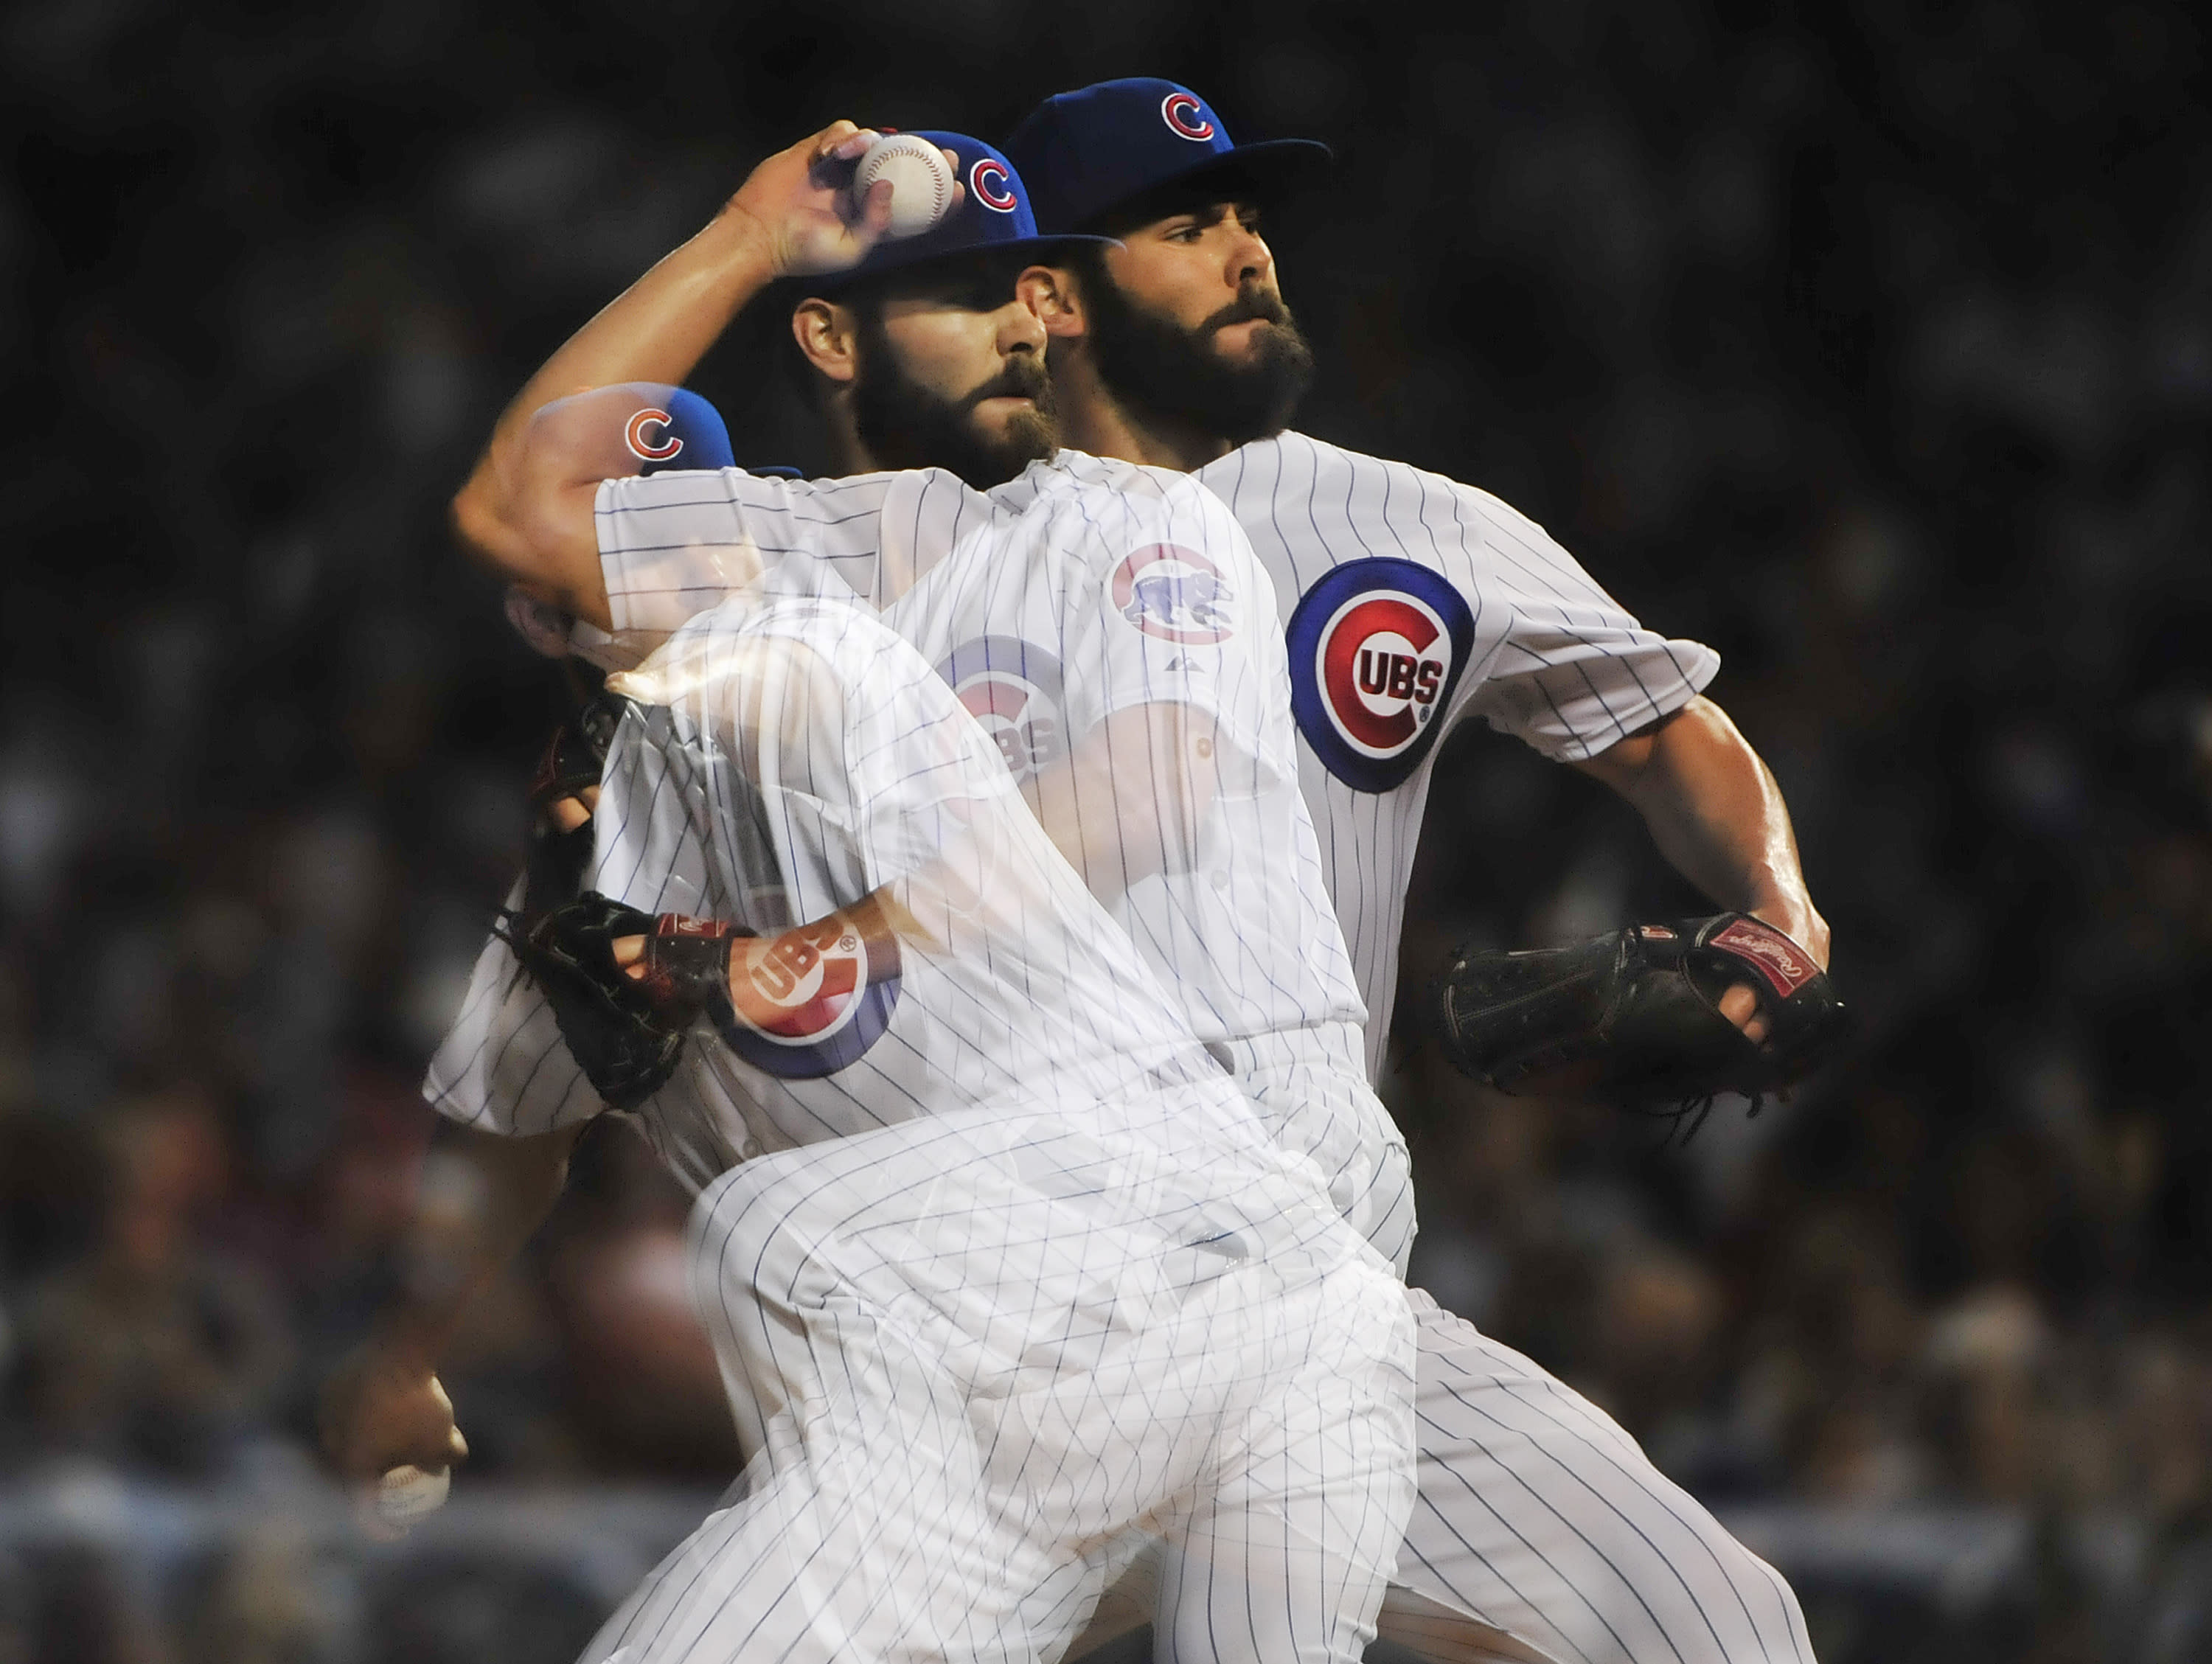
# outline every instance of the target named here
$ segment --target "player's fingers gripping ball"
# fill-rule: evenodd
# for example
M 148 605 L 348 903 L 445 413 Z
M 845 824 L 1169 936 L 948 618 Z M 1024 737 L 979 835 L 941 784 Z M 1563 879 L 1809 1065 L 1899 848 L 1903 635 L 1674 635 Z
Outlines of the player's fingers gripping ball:
M 427 1470 L 410 1465 L 403 1465 L 386 1471 L 373 1486 L 365 1487 L 357 1503 L 357 1513 L 365 1533 L 378 1540 L 394 1541 L 444 1505 L 450 1491 L 451 1471 L 447 1467 Z
M 957 181 L 945 153 L 928 141 L 913 134 L 891 134 L 877 138 L 860 156 L 854 171 L 851 193 L 856 204 L 864 204 L 872 186 L 881 179 L 890 185 L 890 219 L 883 234 L 889 239 L 902 239 L 921 234 L 940 223 L 953 208 Z
M 1586 1095 L 1639 1109 L 1670 1107 L 1698 1114 L 1721 1092 L 1738 1092 L 1753 1100 L 1802 1078 L 1832 1054 L 1846 1029 L 1844 1009 L 1829 979 L 1806 950 L 1785 934 L 1747 914 L 1731 913 L 1673 924 L 1635 926 L 1569 947 L 1528 951 L 1486 950 L 1455 954 L 1432 989 L 1432 1010 L 1445 1054 L 1460 1070 L 1506 1093 Z M 1770 1026 L 1766 1041 L 1754 1043 L 1720 1010 L 1721 997 L 1734 985 L 1750 986 Z

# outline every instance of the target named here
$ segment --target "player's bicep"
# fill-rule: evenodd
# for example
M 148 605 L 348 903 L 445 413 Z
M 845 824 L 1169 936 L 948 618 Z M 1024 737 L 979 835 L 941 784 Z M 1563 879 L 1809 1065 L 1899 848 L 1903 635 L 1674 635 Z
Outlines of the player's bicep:
M 599 388 L 553 401 L 531 414 L 511 440 L 496 440 L 453 503 L 453 525 L 463 544 L 496 572 L 532 594 L 605 629 L 610 625 L 610 606 L 601 568 L 594 509 L 594 496 L 601 481 L 633 473 L 639 464 L 622 441 L 638 400 L 635 387 Z

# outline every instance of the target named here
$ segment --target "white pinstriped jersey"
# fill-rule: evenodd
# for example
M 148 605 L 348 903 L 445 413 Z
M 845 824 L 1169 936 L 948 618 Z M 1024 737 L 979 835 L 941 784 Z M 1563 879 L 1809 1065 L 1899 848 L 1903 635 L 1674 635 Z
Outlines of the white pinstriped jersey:
M 1412 1500 L 1412 1322 L 1387 1268 L 1342 1224 L 1309 1164 L 1285 1156 L 1184 1024 L 1177 1005 L 1039 828 L 990 739 L 928 665 L 814 562 L 786 562 L 689 622 L 612 689 L 631 698 L 604 769 L 590 885 L 620 900 L 747 925 L 728 1010 L 685 1048 L 690 1072 L 647 1101 L 638 1117 L 655 1147 L 701 1191 L 690 1235 L 693 1287 L 750 1459 L 741 1497 L 704 1522 L 611 1618 L 586 1656 L 642 1664 L 733 1657 L 1059 1656 L 1109 1580 L 1148 1546 L 1174 1570 L 1153 1611 L 1193 1655 L 1243 1664 L 1288 1655 L 1351 1662 L 1361 1656 Z M 447 1068 L 440 1107 L 512 1132 L 533 1090 L 558 1120 L 574 1102 L 564 1049 L 506 1068 L 476 1054 Z M 534 996 L 495 941 L 477 981 L 506 1018 Z
M 935 666 L 994 734 L 1018 779 L 1066 757 L 1075 742 L 1113 714 L 1145 704 L 1187 705 L 1217 722 L 1226 745 L 1218 810 L 1178 870 L 1095 889 L 1182 1000 L 1193 1029 L 1206 1042 L 1362 1018 L 1348 963 L 1325 898 L 1315 835 L 1299 801 L 1280 641 L 1263 621 L 1273 604 L 1244 537 L 1215 498 L 1173 473 L 1068 452 L 986 495 L 938 469 L 814 483 L 757 478 L 735 470 L 609 481 L 601 489 L 598 523 L 617 638 L 640 651 L 725 592 L 730 549 L 823 556 Z M 1181 791 L 1171 761 L 1160 768 L 1157 804 Z
M 1287 678 L 1266 580 L 1236 522 L 1216 497 L 1182 475 L 1066 452 L 986 495 L 940 470 L 809 483 L 756 478 L 738 471 L 605 481 L 598 497 L 599 541 L 618 647 L 643 651 L 762 560 L 814 554 L 890 604 L 884 613 L 988 726 L 1064 849 L 1079 836 L 1091 887 L 1179 999 L 1189 1025 L 1267 1114 L 1281 1146 L 1317 1163 L 1340 1211 L 1401 1268 L 1413 1236 L 1413 1206 L 1404 1140 L 1364 1078 L 1358 1028 L 1364 1017 L 1297 784 Z M 1168 708 L 1200 729 L 1218 780 L 1203 812 L 1190 816 L 1189 753 L 1115 724 Z M 1054 779 L 1086 783 L 1055 797 Z
M 1271 580 L 1287 644 L 1297 730 L 1298 776 L 1366 1017 L 1366 1067 L 1378 1072 L 1395 999 L 1404 902 L 1437 751 L 1444 734 L 1472 715 L 1561 761 L 1582 760 L 1689 701 L 1719 669 L 1711 648 L 1646 630 L 1540 527 L 1491 495 L 1424 471 L 1290 434 L 1244 446 L 1194 475 L 1229 506 Z M 994 501 L 939 473 L 916 471 L 814 482 L 786 492 L 704 474 L 623 483 L 625 507 L 652 508 L 660 529 L 603 561 L 617 622 L 649 643 L 720 588 L 698 548 L 726 534 L 732 502 L 766 550 L 816 549 L 861 593 L 884 604 L 993 516 Z M 1006 745 L 1019 720 L 993 715 Z
M 752 1156 L 955 1111 L 1095 1113 L 1098 1105 L 1175 1103 L 1168 1130 L 1146 1135 L 1219 1193 L 1234 1174 L 1290 1217 L 1313 1180 L 1276 1152 L 1244 1102 L 1188 1033 L 1176 1005 L 1038 829 L 988 738 L 924 661 L 854 602 L 753 586 L 694 620 L 617 685 L 642 705 L 621 723 L 605 771 L 590 886 L 635 907 L 736 922 L 776 943 L 750 974 L 756 1003 L 726 1023 L 716 1043 L 689 1046 L 681 1074 L 643 1106 L 638 1118 L 656 1149 L 696 1188 Z M 426 1094 L 449 1117 L 504 1133 L 542 1133 L 601 1108 L 504 941 L 483 950 L 461 1019 L 433 1063 Z
M 1195 474 L 1231 507 L 1272 579 L 1287 646 L 1299 735 L 1299 781 L 1317 830 L 1327 879 L 1369 1015 L 1366 1040 L 1370 1078 L 1378 1072 L 1395 1001 L 1404 904 L 1436 756 L 1444 734 L 1475 715 L 1558 761 L 1583 760 L 1686 702 L 1717 673 L 1718 655 L 1696 641 L 1670 641 L 1641 627 L 1542 529 L 1491 495 L 1405 464 L 1363 455 L 1293 432 L 1242 446 Z

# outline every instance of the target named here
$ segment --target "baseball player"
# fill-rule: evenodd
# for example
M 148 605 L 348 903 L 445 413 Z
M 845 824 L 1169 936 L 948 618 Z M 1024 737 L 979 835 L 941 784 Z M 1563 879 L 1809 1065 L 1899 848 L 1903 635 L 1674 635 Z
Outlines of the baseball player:
M 1115 242 L 1073 247 L 1059 287 L 1030 290 L 1045 318 L 1058 412 L 1070 445 L 1191 472 L 1231 507 L 1273 580 L 1293 681 L 1302 788 L 1318 828 L 1328 882 L 1369 1010 L 1366 1062 L 1379 1067 L 1394 999 L 1405 896 L 1434 759 L 1446 732 L 1475 716 L 1615 787 L 1642 811 L 1664 854 L 1711 897 L 1775 924 L 1826 964 L 1829 932 L 1808 895 L 1788 817 L 1771 776 L 1704 689 L 1718 667 L 1710 649 L 1644 630 L 1534 524 L 1480 489 L 1284 429 L 1311 370 L 1259 226 L 1259 205 L 1328 160 L 1322 146 L 1294 139 L 1237 146 L 1204 100 L 1169 81 L 1130 78 L 1049 98 L 1006 141 L 1047 231 L 1095 231 Z M 1497 1654 L 1561 1661 L 1803 1659 L 1811 1656 L 1797 1603 L 1784 1582 L 1662 1476 L 1613 1421 L 1527 1359 L 1489 1340 L 1419 1291 L 1420 1496 L 1382 1631 L 1437 1660 Z M 1725 1008 L 1755 1038 L 1763 1029 L 1747 990 L 1732 990 Z
M 1653 1469 L 1615 1425 L 1540 1371 L 1415 1297 L 1424 1315 L 1430 1395 L 1468 1394 L 1469 1406 L 1427 1443 L 1425 1473 L 1468 1500 L 1423 1504 L 1456 1545 L 1412 1542 L 1386 1614 L 1395 1634 L 1433 1653 L 1609 1657 L 1802 1655 L 1802 1625 L 1785 1587 Z M 593 622 L 650 631 L 671 629 L 717 592 L 685 564 L 684 546 L 728 538 L 736 522 L 754 525 L 764 547 L 805 544 L 836 561 L 873 599 L 888 599 L 998 511 L 935 474 L 902 475 L 785 489 L 722 477 L 695 495 L 653 481 L 608 486 L 606 500 L 645 534 L 636 549 L 601 550 L 599 537 L 577 534 L 539 560 L 514 557 L 511 530 L 547 493 L 508 489 L 497 447 L 457 507 L 463 527 L 495 562 Z M 757 228 L 744 238 L 715 228 L 676 252 L 566 346 L 518 400 L 509 419 L 519 431 L 536 400 L 586 377 L 681 376 L 743 303 L 797 261 L 852 259 L 847 222 L 805 169 L 846 136 L 835 128 L 799 157 L 764 165 L 737 197 Z M 1280 1126 L 1286 1142 L 1336 1157 L 1355 1207 L 1382 1191 L 1374 1176 L 1403 1170 L 1402 1146 L 1366 1090 L 1356 1002 L 1345 999 L 1291 1029 L 1212 1040 L 1210 1048 L 1293 1107 Z M 988 645 L 976 700 L 998 726 L 1011 759 L 1050 755 L 1064 738 L 1060 655 L 1018 641 Z M 828 298 L 794 314 L 800 346 L 841 392 L 829 404 L 852 466 L 871 459 L 847 411 L 867 363 L 855 325 Z M 948 404 L 1037 347 L 1024 308 L 988 312 L 966 307 L 972 359 L 964 378 L 939 360 L 928 367 Z M 1157 586 L 1149 613 L 1132 581 L 1123 617 L 1198 636 L 1213 628 L 1183 603 L 1216 604 L 1222 591 L 1181 582 Z M 1375 1217 L 1400 1250 L 1410 1229 L 1410 1209 L 1378 1208 Z M 1257 838 L 1237 846 L 1243 857 L 1296 847 Z M 1180 969 L 1157 938 L 1142 943 L 1157 968 Z M 587 498 L 596 481 L 580 474 L 553 486 Z M 1261 967 L 1299 963 L 1297 938 Z M 1019 483 L 1092 465 L 1070 459 Z M 1004 422 L 985 403 L 969 408 L 977 424 Z M 1283 1034 L 1288 1058 L 1253 1055 Z M 1221 587 L 1233 594 L 1249 575 L 1239 564 Z M 1210 575 L 1176 562 L 1161 576 Z M 1424 1553 L 1435 1574 L 1406 1570 Z
M 760 165 L 729 211 L 758 229 L 745 239 L 713 228 L 677 251 L 569 341 L 523 390 L 455 507 L 463 535 L 495 568 L 636 650 L 719 599 L 722 581 L 702 551 L 742 543 L 827 560 L 935 665 L 1003 740 L 1041 822 L 1179 998 L 1192 1029 L 1273 1121 L 1282 1144 L 1320 1165 L 1343 1212 L 1402 1271 L 1414 1230 L 1405 1143 L 1365 1078 L 1357 988 L 1322 884 L 1318 848 L 1298 792 L 1282 643 L 1265 621 L 1273 604 L 1244 536 L 1215 497 L 1179 476 L 1067 452 L 1056 454 L 1041 325 L 1015 279 L 1066 244 L 1037 241 L 1019 178 L 991 147 L 957 134 L 927 134 L 962 159 L 965 196 L 953 219 L 923 238 L 860 248 L 823 165 L 858 137 L 847 123 Z M 971 433 L 935 467 L 805 483 L 719 474 L 622 480 L 556 462 L 559 446 L 524 445 L 529 404 L 593 373 L 617 381 L 600 398 L 658 397 L 629 377 L 684 373 L 710 340 L 696 313 L 709 302 L 718 325 L 777 277 L 799 270 L 815 289 L 792 309 L 793 337 L 815 372 L 843 466 L 865 471 L 882 462 L 867 413 L 889 377 L 917 434 Z M 977 457 L 1030 465 L 997 486 Z
M 713 1027 L 635 1106 L 648 1139 L 700 1197 L 691 1228 L 696 1291 L 751 1460 L 740 1497 L 679 1546 L 600 1632 L 591 1659 L 1056 1657 L 1110 1580 L 1149 1543 L 1167 1558 L 1157 1612 L 1166 1656 L 1355 1660 L 1362 1651 L 1410 1501 L 1411 1328 L 1389 1267 L 1342 1222 L 1308 1165 L 1285 1158 L 1023 805 L 994 746 L 931 668 L 811 561 L 794 573 L 740 547 L 721 551 L 727 594 L 613 687 L 636 701 L 611 738 L 588 878 L 605 946 L 663 1000 L 695 999 Z M 603 1108 L 517 955 L 538 954 L 536 927 L 520 948 L 495 941 L 478 964 L 463 1020 L 430 1071 L 436 1107 L 483 1133 L 496 1250 L 542 1212 L 574 1132 Z M 337 1394 L 329 1436 L 352 1472 L 459 1454 L 429 1363 L 471 1275 L 429 1278 Z

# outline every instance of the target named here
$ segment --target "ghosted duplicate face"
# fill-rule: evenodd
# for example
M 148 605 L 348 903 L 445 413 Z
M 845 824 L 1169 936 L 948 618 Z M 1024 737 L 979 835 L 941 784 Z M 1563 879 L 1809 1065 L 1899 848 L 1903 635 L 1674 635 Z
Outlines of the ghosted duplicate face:
M 1271 251 L 1260 234 L 1260 212 L 1254 204 L 1224 202 L 1191 206 L 1132 225 L 1112 228 L 1121 242 L 1093 256 L 1083 292 L 1091 354 L 1099 377 L 1111 392 L 1139 416 L 1194 425 L 1211 435 L 1237 445 L 1281 431 L 1312 380 L 1312 351 L 1281 299 Z
M 1013 478 L 1032 461 L 1051 457 L 1058 447 L 1059 432 L 1044 357 L 1045 332 L 1033 308 L 1015 293 L 1014 274 L 1001 263 L 959 264 L 914 277 L 857 304 L 858 371 L 852 397 L 855 428 L 878 464 L 884 468 L 944 467 L 980 490 Z

